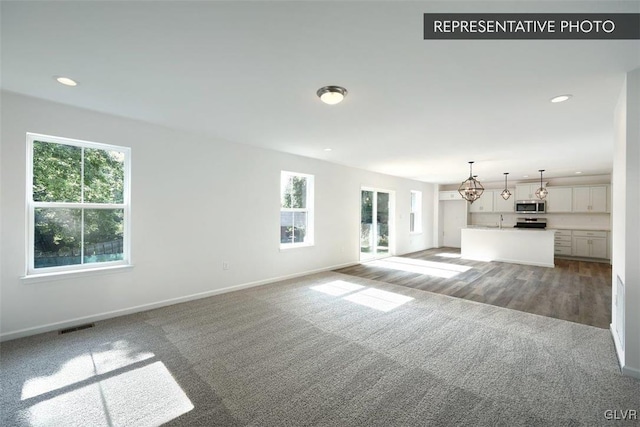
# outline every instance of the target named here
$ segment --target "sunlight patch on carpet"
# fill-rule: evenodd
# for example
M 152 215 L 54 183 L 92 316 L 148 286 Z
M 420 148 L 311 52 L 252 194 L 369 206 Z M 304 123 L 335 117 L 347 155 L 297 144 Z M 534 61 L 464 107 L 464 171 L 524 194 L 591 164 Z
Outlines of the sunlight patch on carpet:
M 413 298 L 395 293 L 372 288 L 369 288 L 360 292 L 344 297 L 344 299 L 355 303 L 361 305 L 385 312 L 390 311 L 404 304 L 409 301 L 413 300 Z
M 118 375 L 61 394 L 33 405 L 23 411 L 21 418 L 33 426 L 156 426 L 167 422 L 193 409 L 193 405 L 162 362 L 158 361 L 140 368 L 130 370 Z
M 364 286 L 351 283 L 341 280 L 337 280 L 328 283 L 316 286 L 311 287 L 310 289 L 334 296 L 339 296 L 365 288 Z
M 25 400 L 66 387 L 98 375 L 113 371 L 138 362 L 154 357 L 153 353 L 138 350 L 124 339 L 118 341 L 105 343 L 93 349 L 89 352 L 81 354 L 67 361 L 54 372 L 49 375 L 39 376 L 27 379 L 24 383 L 22 389 L 21 399 Z

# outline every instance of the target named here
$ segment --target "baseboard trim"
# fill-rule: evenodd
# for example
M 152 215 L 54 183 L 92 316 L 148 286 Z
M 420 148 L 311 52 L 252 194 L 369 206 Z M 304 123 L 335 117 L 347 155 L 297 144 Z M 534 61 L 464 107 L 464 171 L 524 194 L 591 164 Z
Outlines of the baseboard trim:
M 624 366 L 622 368 L 622 373 L 623 375 L 635 378 L 640 379 L 640 370 L 633 368 L 631 368 Z
M 610 324 L 610 332 L 611 332 L 617 357 L 621 372 L 623 375 L 631 377 L 640 379 L 640 369 L 632 368 L 625 365 L 624 361 L 625 359 L 623 351 L 617 335 L 613 327 L 613 324 Z
M 561 259 L 578 261 L 589 262 L 604 263 L 611 264 L 611 259 L 599 258 L 581 257 L 555 254 L 554 257 L 557 258 Z
M 221 294 L 277 282 L 290 279 L 352 266 L 358 264 L 358 262 L 351 262 L 323 268 L 250 282 L 204 292 L 169 299 L 122 309 L 105 312 L 93 315 L 75 318 L 33 327 L 7 332 L 0 334 L 0 342 L 2 342 L 34 335 L 55 331 L 85 323 L 95 322 L 103 320 L 146 311 L 171 305 L 191 301 Z
M 621 344 L 619 341 L 619 339 L 615 330 L 613 324 L 610 324 L 610 331 L 614 345 L 615 350 L 619 366 L 620 366 L 621 370 L 624 364 L 624 355 Z

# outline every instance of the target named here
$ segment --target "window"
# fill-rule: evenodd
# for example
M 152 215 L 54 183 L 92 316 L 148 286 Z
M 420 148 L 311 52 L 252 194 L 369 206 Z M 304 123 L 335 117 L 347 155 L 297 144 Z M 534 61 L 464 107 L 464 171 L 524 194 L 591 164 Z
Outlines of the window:
M 28 133 L 27 137 L 28 153 L 27 209 L 28 215 L 28 258 L 27 275 L 69 271 L 129 264 L 129 184 L 130 152 L 128 148 Z
M 411 196 L 410 207 L 410 233 L 418 233 L 422 232 L 422 193 L 419 191 L 411 191 L 410 196 Z
M 280 222 L 280 247 L 285 248 L 299 246 L 306 246 L 313 245 L 313 194 L 314 176 L 310 175 L 291 172 L 281 171 L 281 199 Z

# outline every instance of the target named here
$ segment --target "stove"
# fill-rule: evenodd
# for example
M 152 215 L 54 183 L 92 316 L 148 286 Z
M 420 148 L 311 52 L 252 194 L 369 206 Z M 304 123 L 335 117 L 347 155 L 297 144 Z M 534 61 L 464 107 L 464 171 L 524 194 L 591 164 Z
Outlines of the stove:
M 547 223 L 545 218 L 534 218 L 528 217 L 530 218 L 517 218 L 516 224 L 513 228 L 539 229 L 545 229 Z

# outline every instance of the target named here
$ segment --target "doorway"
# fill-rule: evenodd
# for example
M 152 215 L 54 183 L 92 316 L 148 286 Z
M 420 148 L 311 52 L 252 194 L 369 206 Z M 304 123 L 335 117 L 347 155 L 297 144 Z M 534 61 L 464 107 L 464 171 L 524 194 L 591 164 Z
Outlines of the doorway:
M 461 248 L 461 231 L 467 224 L 467 202 L 463 200 L 448 200 L 440 202 L 440 211 L 442 212 L 443 224 L 443 228 L 442 245 L 446 247 Z
M 393 241 L 391 222 L 393 217 L 393 193 L 389 191 L 366 188 L 362 188 L 361 193 L 361 213 L 360 236 L 360 260 L 365 261 L 384 257 L 392 255 Z

